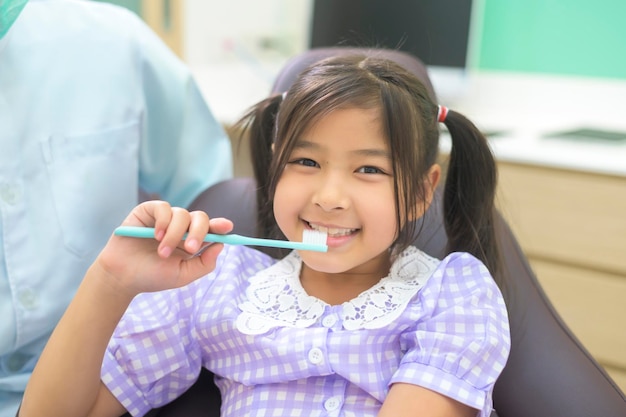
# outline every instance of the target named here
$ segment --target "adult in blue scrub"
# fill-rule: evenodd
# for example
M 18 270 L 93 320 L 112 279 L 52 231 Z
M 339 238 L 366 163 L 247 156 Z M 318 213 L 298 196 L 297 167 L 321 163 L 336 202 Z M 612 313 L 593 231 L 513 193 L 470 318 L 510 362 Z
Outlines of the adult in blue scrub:
M 187 68 L 137 16 L 122 8 L 105 3 L 77 0 L 0 0 L 0 417 L 14 416 L 29 376 L 49 335 L 74 294 L 80 280 L 114 229 L 138 201 L 138 188 L 157 194 L 174 205 L 186 206 L 208 185 L 232 176 L 231 147 L 227 136 L 208 108 Z

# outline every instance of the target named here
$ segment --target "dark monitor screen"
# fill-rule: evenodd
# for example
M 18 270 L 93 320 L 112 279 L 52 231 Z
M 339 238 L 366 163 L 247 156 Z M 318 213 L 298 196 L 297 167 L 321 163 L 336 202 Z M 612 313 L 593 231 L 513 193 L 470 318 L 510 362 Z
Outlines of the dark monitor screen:
M 417 56 L 428 66 L 436 88 L 439 93 L 458 81 L 452 80 L 451 76 L 459 78 L 464 74 L 468 64 L 474 3 L 479 0 L 313 0 L 313 9 L 309 41 L 310 48 L 341 45 L 348 46 L 383 47 L 404 50 Z M 438 80 L 442 72 L 445 76 L 445 80 Z M 438 87 L 437 84 L 447 84 Z

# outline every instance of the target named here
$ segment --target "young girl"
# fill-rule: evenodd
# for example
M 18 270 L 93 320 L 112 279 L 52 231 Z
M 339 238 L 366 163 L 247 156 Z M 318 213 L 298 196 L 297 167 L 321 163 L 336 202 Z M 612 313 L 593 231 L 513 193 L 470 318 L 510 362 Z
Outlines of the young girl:
M 285 95 L 263 100 L 242 122 L 250 131 L 258 185 L 259 229 L 266 236 L 301 241 L 304 229 L 327 231 L 328 253 L 297 251 L 274 257 L 250 248 L 216 244 L 202 248 L 204 233 L 229 233 L 232 223 L 154 201 L 136 207 L 123 224 L 156 227 L 156 241 L 113 236 L 87 274 L 75 298 L 46 347 L 24 397 L 20 416 L 119 416 L 127 410 L 137 417 L 178 397 L 193 384 L 203 366 L 215 373 L 222 396 L 222 416 L 490 416 L 493 386 L 507 359 L 510 344 L 507 316 L 502 296 L 491 276 L 499 267 L 492 220 L 496 172 L 494 162 L 485 139 L 465 117 L 434 104 L 419 79 L 392 62 L 371 57 L 347 56 L 323 60 L 304 72 Z M 442 172 L 437 162 L 438 122 L 445 122 L 453 140 L 444 194 L 444 211 L 451 252 L 444 260 L 434 259 L 411 245 L 417 222 L 429 206 Z

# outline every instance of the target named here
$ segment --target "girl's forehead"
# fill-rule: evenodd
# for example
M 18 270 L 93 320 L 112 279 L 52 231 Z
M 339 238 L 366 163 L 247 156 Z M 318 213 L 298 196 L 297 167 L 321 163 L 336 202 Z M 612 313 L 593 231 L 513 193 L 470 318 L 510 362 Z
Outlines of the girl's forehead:
M 377 109 L 343 108 L 331 112 L 319 118 L 300 134 L 293 138 L 295 147 L 300 148 L 305 147 L 312 148 L 316 145 L 325 147 L 344 148 L 372 148 L 385 149 L 389 147 L 384 134 L 380 113 Z
M 381 110 L 378 108 L 364 108 L 353 106 L 349 107 L 340 107 L 311 117 L 303 127 L 302 132 L 306 134 L 323 128 L 327 129 L 332 128 L 339 129 L 351 126 L 366 124 L 371 127 L 375 125 L 382 127 Z

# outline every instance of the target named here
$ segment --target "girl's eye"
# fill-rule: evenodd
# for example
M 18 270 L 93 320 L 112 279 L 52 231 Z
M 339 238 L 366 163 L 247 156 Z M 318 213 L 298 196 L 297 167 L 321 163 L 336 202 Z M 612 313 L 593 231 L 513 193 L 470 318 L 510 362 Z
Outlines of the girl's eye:
M 318 165 L 314 160 L 306 158 L 298 158 L 300 159 L 293 160 L 292 163 L 308 167 L 317 167 Z
M 380 169 L 375 167 L 369 166 L 365 166 L 360 168 L 356 171 L 359 173 L 370 174 L 384 174 L 384 172 Z

